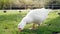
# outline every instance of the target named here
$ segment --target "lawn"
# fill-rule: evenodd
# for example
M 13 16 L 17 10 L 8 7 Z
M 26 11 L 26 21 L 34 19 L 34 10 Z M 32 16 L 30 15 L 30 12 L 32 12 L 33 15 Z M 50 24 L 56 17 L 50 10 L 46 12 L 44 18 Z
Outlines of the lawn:
M 18 26 L 18 24 L 21 20 L 28 12 L 25 11 L 25 12 L 12 11 L 7 11 L 5 14 L 1 9 L 0 12 L 0 34 L 50 34 L 59 33 L 60 31 L 60 16 L 56 13 L 58 12 L 50 12 L 47 18 L 41 25 L 38 29 L 34 30 L 29 30 L 28 28 L 33 25 L 30 24 L 27 24 L 25 28 L 22 32 L 18 32 L 17 24 Z

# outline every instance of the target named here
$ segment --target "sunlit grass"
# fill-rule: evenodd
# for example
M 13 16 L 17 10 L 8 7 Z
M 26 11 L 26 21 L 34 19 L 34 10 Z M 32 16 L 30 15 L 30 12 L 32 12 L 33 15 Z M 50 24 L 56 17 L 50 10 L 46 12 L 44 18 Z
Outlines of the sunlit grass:
M 30 24 L 26 25 L 25 29 L 21 32 L 18 32 L 17 24 L 18 26 L 18 24 L 21 20 L 28 12 L 24 12 L 12 11 L 8 11 L 5 13 L 2 11 L 0 11 L 0 34 L 52 34 L 52 32 L 60 32 L 60 16 L 56 13 L 58 12 L 53 12 L 49 13 L 48 17 L 41 25 L 38 29 L 34 30 L 30 30 L 27 28 L 31 27 L 32 24 Z

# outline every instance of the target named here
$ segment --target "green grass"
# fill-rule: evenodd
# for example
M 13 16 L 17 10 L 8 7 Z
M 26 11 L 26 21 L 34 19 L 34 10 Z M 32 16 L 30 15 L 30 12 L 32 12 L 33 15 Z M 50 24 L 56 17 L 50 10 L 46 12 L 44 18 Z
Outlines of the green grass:
M 54 32 L 60 32 L 60 16 L 56 13 L 58 12 L 53 12 L 49 13 L 48 17 L 41 25 L 38 29 L 34 30 L 29 30 L 28 28 L 32 25 L 30 24 L 26 25 L 25 29 L 21 32 L 18 32 L 17 24 L 18 26 L 18 24 L 21 20 L 27 13 L 28 12 L 22 12 L 20 13 L 16 11 L 9 11 L 5 13 L 2 12 L 4 11 L 0 11 L 0 34 L 52 34 Z

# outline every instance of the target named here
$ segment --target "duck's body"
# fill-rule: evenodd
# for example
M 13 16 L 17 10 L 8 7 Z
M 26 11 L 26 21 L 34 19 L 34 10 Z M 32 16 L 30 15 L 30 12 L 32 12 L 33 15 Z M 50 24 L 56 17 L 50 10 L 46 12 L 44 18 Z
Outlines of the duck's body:
M 19 22 L 18 28 L 19 28 L 23 29 L 27 22 L 28 23 L 34 23 L 39 24 L 43 22 L 46 18 L 48 14 L 51 10 L 43 8 L 41 9 L 30 10 L 30 11 L 22 20 L 20 24 Z

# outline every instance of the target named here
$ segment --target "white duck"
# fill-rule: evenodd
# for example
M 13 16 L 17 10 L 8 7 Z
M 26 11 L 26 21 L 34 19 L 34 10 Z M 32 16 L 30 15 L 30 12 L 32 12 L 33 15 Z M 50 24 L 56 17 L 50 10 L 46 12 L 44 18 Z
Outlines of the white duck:
M 23 30 L 25 25 L 28 23 L 34 23 L 33 26 L 33 28 L 35 28 L 35 24 L 39 24 L 43 22 L 46 18 L 51 10 L 49 9 L 42 8 L 40 9 L 30 10 L 30 11 L 22 20 L 18 25 L 19 31 Z

